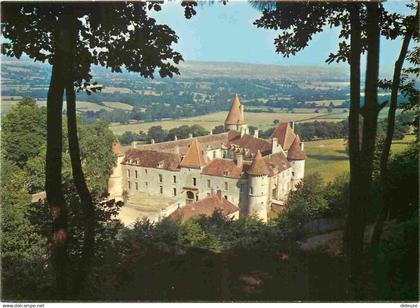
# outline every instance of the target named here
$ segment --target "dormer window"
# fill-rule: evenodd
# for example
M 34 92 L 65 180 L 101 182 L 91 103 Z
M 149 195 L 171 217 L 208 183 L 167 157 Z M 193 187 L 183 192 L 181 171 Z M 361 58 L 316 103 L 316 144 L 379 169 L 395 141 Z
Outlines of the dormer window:
M 159 161 L 157 167 L 159 168 L 163 168 L 164 166 L 164 161 L 162 160 L 163 161 Z
M 229 175 L 229 171 L 224 171 L 223 174 L 224 176 L 228 176 Z

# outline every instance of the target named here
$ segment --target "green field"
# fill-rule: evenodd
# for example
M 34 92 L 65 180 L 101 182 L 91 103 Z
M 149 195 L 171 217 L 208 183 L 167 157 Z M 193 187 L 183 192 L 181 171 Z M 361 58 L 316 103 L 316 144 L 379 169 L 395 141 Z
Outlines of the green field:
M 77 101 L 76 105 L 78 111 L 98 111 L 102 109 L 105 110 L 110 111 L 114 109 L 119 109 L 129 111 L 133 109 L 132 106 L 125 103 L 117 102 L 104 102 L 103 105 L 95 103 L 83 101 Z M 7 96 L 1 98 L 0 105 L 1 111 L 3 114 L 7 113 L 10 109 L 20 101 L 21 97 L 17 96 L 13 97 Z M 46 106 L 46 101 L 36 101 L 41 106 Z M 64 101 L 64 103 L 64 109 L 66 106 Z
M 298 122 L 318 120 L 324 120 L 324 118 L 330 121 L 337 121 L 342 120 L 347 117 L 347 113 L 343 113 L 341 109 L 337 109 L 333 114 L 329 113 L 325 110 L 323 110 L 319 113 L 314 113 L 314 109 L 296 109 L 294 113 L 276 110 L 278 112 L 270 113 L 261 113 L 245 112 L 245 118 L 249 126 L 255 126 L 261 129 L 265 130 L 273 126 L 273 120 L 279 120 L 283 122 L 289 122 L 293 121 Z M 204 115 L 187 118 L 162 120 L 160 121 L 146 122 L 123 125 L 116 124 L 111 126 L 111 130 L 117 135 L 121 135 L 126 131 L 130 131 L 137 132 L 141 130 L 146 131 L 152 126 L 161 126 L 165 129 L 169 129 L 183 125 L 190 125 L 197 124 L 202 126 L 207 129 L 212 129 L 216 126 L 223 125 L 227 112 L 223 111 Z M 326 118 L 334 114 L 336 118 Z
M 305 171 L 306 175 L 317 172 L 321 175 L 325 182 L 331 181 L 338 175 L 344 172 L 349 172 L 349 165 L 348 156 L 346 152 L 346 145 L 344 139 L 330 139 L 328 140 L 322 140 L 305 142 L 304 149 L 308 157 L 306 161 Z M 391 149 L 391 154 L 395 154 L 404 150 L 410 142 L 414 141 L 415 137 L 414 135 L 408 135 L 402 140 L 397 140 L 393 142 Z

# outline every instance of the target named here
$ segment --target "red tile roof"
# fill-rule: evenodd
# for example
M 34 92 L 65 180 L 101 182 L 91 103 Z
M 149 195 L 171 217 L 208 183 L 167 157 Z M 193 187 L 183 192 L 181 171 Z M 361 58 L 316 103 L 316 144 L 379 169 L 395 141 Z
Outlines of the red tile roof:
M 283 123 L 279 123 L 279 124 L 273 132 L 272 137 L 278 138 L 278 141 L 282 148 L 286 151 L 289 149 L 293 142 L 296 137 L 296 136 L 289 124 L 290 123 L 281 122 Z
M 230 110 L 226 119 L 224 123 L 229 125 L 244 124 L 245 122 L 244 116 L 240 108 L 241 105 L 237 94 L 235 96 L 232 102 Z
M 190 137 L 186 139 L 180 139 L 176 141 L 171 141 L 153 144 L 138 145 L 137 148 L 141 149 L 145 149 L 173 153 L 175 153 L 178 146 L 179 152 L 181 155 L 185 155 L 188 150 L 190 144 L 192 140 Z M 222 144 L 227 146 L 228 140 L 228 133 L 222 133 L 220 134 L 201 136 L 196 137 L 198 142 L 201 144 L 203 149 L 213 149 L 220 148 Z
M 242 166 L 237 166 L 234 160 L 224 159 L 213 159 L 208 165 L 204 167 L 202 173 L 206 175 L 215 176 L 223 176 L 233 178 L 240 178 L 242 173 L 246 171 L 251 165 L 247 162 L 243 162 Z
M 197 138 L 193 138 L 190 146 L 186 154 L 182 160 L 180 164 L 180 167 L 194 168 L 198 168 L 198 169 L 202 167 L 206 164 L 206 162 L 204 158 L 205 154 L 200 144 L 197 140 Z
M 258 151 L 250 167 L 247 171 L 248 174 L 251 175 L 256 176 L 269 175 L 270 173 L 264 160 L 262 157 L 261 153 L 258 149 Z
M 143 167 L 154 168 L 159 168 L 171 170 L 177 170 L 179 166 L 180 160 L 180 156 L 176 154 L 170 153 L 147 150 L 129 149 L 125 154 L 124 161 L 123 159 L 122 164 L 129 165 L 135 165 Z
M 306 155 L 305 154 L 301 149 L 301 142 L 299 136 L 296 136 L 296 137 L 288 151 L 287 156 L 288 160 L 304 160 L 306 159 Z
M 251 135 L 244 135 L 241 137 L 240 133 L 235 131 L 230 131 L 228 135 L 229 142 L 229 146 L 233 144 L 239 146 L 239 147 L 249 149 L 251 153 L 255 155 L 259 149 L 262 154 L 266 155 L 271 153 L 272 149 L 272 145 L 269 141 L 259 138 L 257 138 Z
M 277 153 L 265 156 L 263 158 L 267 167 L 269 171 L 269 176 L 272 176 L 287 169 L 291 167 L 290 163 L 289 162 L 283 152 L 279 152 Z
M 199 201 L 187 204 L 185 207 L 179 208 L 172 213 L 169 217 L 173 219 L 180 219 L 184 221 L 189 219 L 198 217 L 202 215 L 209 216 L 213 214 L 216 209 L 220 209 L 224 215 L 232 214 L 238 211 L 240 209 L 224 198 L 217 194 L 214 194 Z

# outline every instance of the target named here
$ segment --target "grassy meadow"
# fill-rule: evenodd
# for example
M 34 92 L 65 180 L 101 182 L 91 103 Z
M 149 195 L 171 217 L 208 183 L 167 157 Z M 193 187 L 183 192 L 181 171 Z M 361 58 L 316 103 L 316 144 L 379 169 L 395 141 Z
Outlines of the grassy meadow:
M 332 113 L 328 113 L 326 109 L 321 109 L 319 113 L 315 113 L 313 109 L 295 109 L 295 112 L 287 112 L 276 108 L 274 113 L 257 113 L 245 110 L 245 118 L 249 126 L 255 126 L 260 129 L 265 130 L 273 126 L 273 120 L 279 120 L 283 122 L 290 122 L 292 121 L 299 122 L 319 120 L 338 121 L 345 119 L 348 114 L 343 112 L 343 109 L 338 108 Z M 114 134 L 120 135 L 127 131 L 137 132 L 141 130 L 146 132 L 151 126 L 161 126 L 165 129 L 169 129 L 181 126 L 182 125 L 190 125 L 197 124 L 207 129 L 212 129 L 216 126 L 223 124 L 227 114 L 227 111 L 222 111 L 214 113 L 192 117 L 177 119 L 170 119 L 150 122 L 130 123 L 132 124 L 123 125 L 115 124 L 110 127 Z
M 344 172 L 349 172 L 349 162 L 346 150 L 346 142 L 342 139 L 329 139 L 327 140 L 322 140 L 305 142 L 304 148 L 307 155 L 305 170 L 305 175 L 318 172 L 326 183 L 334 179 L 338 175 Z M 415 135 L 406 135 L 403 140 L 395 140 L 392 145 L 391 150 L 391 155 L 403 151 L 407 147 L 409 143 L 415 140 Z

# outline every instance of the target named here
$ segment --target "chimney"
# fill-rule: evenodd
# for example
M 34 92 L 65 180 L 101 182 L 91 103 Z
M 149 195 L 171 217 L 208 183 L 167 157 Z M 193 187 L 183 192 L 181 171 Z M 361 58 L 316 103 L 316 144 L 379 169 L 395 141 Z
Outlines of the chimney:
M 272 139 L 272 154 L 276 153 L 280 151 L 279 149 L 280 147 L 278 142 L 278 138 L 274 137 Z
M 292 131 L 294 131 L 294 128 L 295 124 L 293 120 L 290 124 L 291 126 Z
M 301 150 L 304 151 L 304 142 L 301 142 Z
M 189 138 L 192 139 L 193 138 L 193 134 L 191 133 L 189 133 Z
M 222 191 L 221 190 L 217 190 L 216 194 L 220 201 L 221 199 L 222 201 Z
M 210 130 L 210 133 L 208 134 L 213 135 L 213 130 Z
M 151 144 L 155 144 L 155 140 L 153 138 L 150 140 Z
M 132 144 L 132 148 L 134 148 L 135 149 L 137 145 L 137 141 L 133 141 Z
M 240 135 L 242 138 L 245 134 L 245 129 L 246 128 L 242 127 L 240 129 Z
M 238 167 L 242 167 L 243 163 L 243 155 L 241 153 L 237 153 L 235 154 L 236 166 Z
M 254 131 L 254 136 L 255 138 L 259 138 L 259 131 L 260 130 L 256 129 Z
M 178 139 L 176 135 L 174 137 L 174 141 L 177 141 Z

